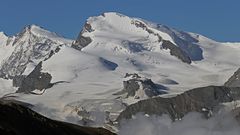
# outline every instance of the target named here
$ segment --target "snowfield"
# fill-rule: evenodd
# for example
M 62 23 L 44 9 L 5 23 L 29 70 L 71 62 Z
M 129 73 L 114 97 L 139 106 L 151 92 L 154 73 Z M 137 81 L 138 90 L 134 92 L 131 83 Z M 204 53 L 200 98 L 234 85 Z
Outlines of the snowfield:
M 124 77 L 126 73 L 136 73 L 142 76 L 152 79 L 156 84 L 160 84 L 167 88 L 168 94 L 162 95 L 163 97 L 172 96 L 193 88 L 211 85 L 223 85 L 227 80 L 240 66 L 239 60 L 240 58 L 240 43 L 221 43 L 197 34 L 184 32 L 175 30 L 162 25 L 159 25 L 140 19 L 128 17 L 117 13 L 105 13 L 104 15 L 88 18 L 87 23 L 91 25 L 92 32 L 86 31 L 82 33 L 83 36 L 91 38 L 92 42 L 80 51 L 71 47 L 72 40 L 61 37 L 56 34 L 43 29 L 35 25 L 31 27 L 32 33 L 36 36 L 56 42 L 55 45 L 59 46 L 60 50 L 43 62 L 42 71 L 51 74 L 52 78 L 51 82 L 56 84 L 40 95 L 24 94 L 20 93 L 16 94 L 12 94 L 19 100 L 27 102 L 36 106 L 33 109 L 44 115 L 55 119 L 62 120 L 79 124 L 82 117 L 77 113 L 84 110 L 91 112 L 91 119 L 98 121 L 97 125 L 105 124 L 105 120 L 98 120 L 96 116 L 102 113 L 105 117 L 105 112 L 109 112 L 112 121 L 123 110 L 125 106 L 119 98 L 113 94 L 122 90 L 123 86 Z M 184 63 L 174 56 L 170 55 L 170 51 L 161 48 L 162 42 L 158 42 L 158 36 L 165 40 L 169 41 L 186 52 L 192 60 L 191 64 Z M 7 43 L 8 39 L 11 41 L 16 37 L 8 37 L 0 32 L 0 60 L 1 64 L 14 53 L 14 49 L 18 48 L 18 44 Z M 8 93 L 12 93 L 17 90 L 11 84 L 11 80 L 0 79 L 0 95 L 3 96 Z M 29 74 L 34 68 L 41 58 L 27 64 L 24 74 Z M 25 40 L 31 35 L 25 35 Z M 143 27 L 136 27 L 139 25 L 143 25 Z

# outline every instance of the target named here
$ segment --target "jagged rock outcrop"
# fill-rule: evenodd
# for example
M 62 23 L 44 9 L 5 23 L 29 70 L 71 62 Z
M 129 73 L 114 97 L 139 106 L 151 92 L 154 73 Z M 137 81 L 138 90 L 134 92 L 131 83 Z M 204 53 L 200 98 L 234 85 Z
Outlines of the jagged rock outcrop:
M 86 22 L 76 41 L 73 42 L 72 47 L 78 50 L 80 50 L 85 47 L 92 42 L 92 39 L 89 37 L 87 37 L 83 36 L 83 33 L 86 32 L 90 32 L 94 31 L 91 26 L 88 22 Z
M 49 73 L 45 73 L 41 72 L 42 64 L 42 62 L 40 62 L 30 74 L 26 76 L 27 75 L 20 75 L 13 78 L 13 86 L 15 87 L 19 87 L 17 91 L 19 93 L 30 93 L 35 90 L 41 90 L 46 89 L 52 86 L 51 81 L 52 77 Z
M 224 85 L 230 87 L 240 87 L 240 68 L 233 74 L 233 77 L 232 75 Z
M 3 135 L 116 135 L 107 130 L 102 128 L 98 128 L 84 127 L 68 123 L 52 120 L 45 117 L 31 110 L 16 102 L 12 102 L 11 100 L 0 100 L 0 134 Z
M 151 79 L 146 78 L 142 77 L 135 73 L 133 74 L 128 74 L 128 72 L 125 76 L 123 83 L 123 90 L 119 92 L 114 94 L 115 95 L 124 95 L 123 99 L 124 98 L 127 98 L 132 97 L 135 99 L 144 99 L 149 98 L 163 94 L 167 93 L 166 92 L 166 88 L 163 86 L 155 84 Z
M 150 34 L 152 34 L 158 37 L 158 41 L 159 43 L 162 42 L 162 48 L 164 49 L 168 49 L 170 50 L 170 54 L 176 57 L 181 60 L 181 61 L 186 63 L 191 64 L 191 60 L 189 56 L 179 47 L 175 45 L 171 42 L 167 40 L 163 40 L 163 39 L 159 34 L 155 33 L 154 32 L 153 30 L 149 29 L 147 25 L 140 21 L 136 20 L 131 22 L 137 27 L 139 27 L 145 30 Z
M 163 40 L 163 41 L 162 45 L 163 49 L 168 49 L 170 50 L 170 54 L 176 57 L 181 60 L 181 61 L 186 63 L 191 64 L 191 60 L 189 56 L 182 50 L 178 47 L 169 41 Z
M 166 98 L 158 97 L 140 101 L 127 107 L 119 116 L 117 120 L 117 121 L 121 121 L 123 119 L 128 119 L 132 118 L 132 116 L 138 113 L 142 113 L 150 115 L 157 115 L 168 114 L 173 121 L 177 119 L 181 119 L 184 115 L 190 112 L 199 112 L 205 114 L 206 117 L 210 117 L 211 115 L 219 104 L 222 103 L 226 102 L 230 102 L 234 100 L 240 99 L 240 88 L 232 88 L 221 86 L 207 86 L 209 87 L 205 87 L 193 89 L 176 96 L 177 97 Z
M 198 46 L 198 42 L 199 42 L 197 38 L 192 36 L 188 33 L 187 32 L 179 31 L 164 25 L 160 24 L 158 24 L 157 27 L 157 29 L 161 31 L 169 34 L 177 45 L 182 50 L 189 56 L 192 61 L 198 61 L 203 59 L 203 51 L 199 45 Z

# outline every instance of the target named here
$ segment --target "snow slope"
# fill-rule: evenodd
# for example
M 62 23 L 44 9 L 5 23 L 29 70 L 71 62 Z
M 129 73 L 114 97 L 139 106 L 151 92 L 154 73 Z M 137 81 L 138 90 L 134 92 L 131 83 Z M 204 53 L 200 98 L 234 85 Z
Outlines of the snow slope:
M 153 34 L 149 34 L 146 30 L 140 27 L 136 27 L 134 23 L 145 23 L 143 22 L 139 22 L 139 21 L 123 15 L 114 13 L 105 13 L 101 16 L 94 17 L 90 17 L 87 21 L 87 23 L 91 25 L 92 32 L 87 32 L 83 33 L 83 36 L 89 37 L 93 39 L 92 43 L 83 49 L 85 51 L 97 51 L 102 50 L 114 51 L 117 53 L 124 53 L 122 54 L 128 53 L 144 51 L 145 50 L 158 51 L 160 50 L 158 40 L 159 40 L 157 36 Z M 163 32 L 159 31 L 155 32 L 159 34 L 160 34 L 162 38 L 174 42 L 171 37 L 167 34 Z M 153 30 L 155 29 L 150 29 Z
M 30 34 L 38 38 L 33 38 L 26 34 L 20 38 L 14 37 L 21 41 L 35 41 L 30 43 L 18 44 L 13 44 L 13 50 L 9 49 L 9 53 L 5 54 L 1 52 L 6 52 L 6 48 L 11 46 L 6 46 L 7 37 L 0 33 L 0 55 L 4 54 L 3 59 L 0 61 L 2 66 L 4 60 L 9 63 L 10 53 L 16 54 L 23 46 L 23 50 L 29 52 L 23 59 L 25 64 L 27 64 L 26 68 L 22 74 L 27 74 L 32 71 L 35 66 L 38 62 L 43 61 L 42 71 L 52 74 L 52 82 L 57 84 L 48 89 L 41 95 L 14 94 L 19 97 L 17 99 L 36 105 L 35 110 L 49 117 L 72 122 L 80 124 L 81 117 L 78 112 L 87 111 L 96 118 L 98 114 L 110 112 L 111 119 L 114 119 L 125 106 L 119 97 L 113 94 L 123 90 L 124 75 L 127 73 L 136 73 L 144 77 L 150 78 L 156 83 L 166 87 L 168 94 L 161 96 L 172 96 L 193 88 L 211 85 L 223 85 L 226 80 L 240 67 L 239 58 L 240 60 L 240 48 L 239 43 L 220 43 L 207 38 L 198 34 L 179 31 L 163 25 L 156 24 L 140 19 L 130 17 L 116 13 L 104 13 L 103 15 L 95 17 L 90 17 L 87 21 L 88 27 L 84 27 L 80 35 L 86 37 L 90 37 L 91 42 L 85 46 L 79 51 L 70 46 L 72 40 L 66 39 L 55 34 L 42 29 L 37 26 L 30 27 Z M 170 41 L 174 46 L 179 48 L 191 58 L 192 63 L 188 64 L 181 61 L 176 57 L 172 56 L 169 49 L 162 49 L 162 40 Z M 0 83 L 6 85 L 0 85 L 0 89 L 5 89 L 0 95 L 5 95 L 8 89 L 9 93 L 14 91 L 9 82 L 1 78 Z M 53 56 L 48 57 L 51 50 L 55 50 L 59 46 L 59 51 L 55 52 Z M 34 47 L 41 57 L 38 58 L 32 51 Z M 39 48 L 36 46 L 39 42 L 42 46 Z M 46 47 L 52 49 L 39 49 Z M 101 125 L 106 120 L 101 120 Z M 29 58 L 32 61 L 24 61 Z

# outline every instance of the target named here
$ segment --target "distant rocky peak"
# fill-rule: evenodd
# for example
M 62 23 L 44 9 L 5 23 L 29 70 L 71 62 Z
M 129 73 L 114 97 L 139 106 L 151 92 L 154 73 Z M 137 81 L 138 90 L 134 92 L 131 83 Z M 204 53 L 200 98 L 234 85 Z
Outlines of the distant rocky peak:
M 17 36 L 21 36 L 26 35 L 34 34 L 36 30 L 40 30 L 41 28 L 39 26 L 33 25 L 29 25 L 25 27 L 24 27 L 22 31 L 18 34 L 17 35 Z
M 53 33 L 51 32 L 50 32 L 39 26 L 34 24 L 30 25 L 28 25 L 25 27 L 24 28 L 22 31 L 24 33 L 29 33 L 39 35 L 42 33 L 44 34 L 47 33 Z
M 69 46 L 72 42 L 72 40 L 67 39 L 53 32 L 51 32 L 39 26 L 32 24 L 34 25 L 29 25 L 25 27 L 24 28 L 21 32 L 17 34 L 15 39 L 14 43 L 18 42 L 19 40 L 24 41 L 33 42 L 31 41 L 37 42 L 41 42 L 41 40 L 48 40 L 60 44 L 69 44 Z
M 30 31 L 30 33 L 35 35 L 36 36 L 48 38 L 50 39 L 58 37 L 60 38 L 63 37 L 53 32 L 51 32 L 45 29 L 44 28 L 33 24 L 34 25 L 31 25 L 27 26 L 29 31 Z
M 11 54 L 1 63 L 0 68 L 0 77 L 3 78 L 12 78 L 17 75 L 20 75 L 24 73 L 25 69 L 28 69 L 28 64 L 32 63 L 36 63 L 35 64 L 48 59 L 60 50 L 60 46 L 68 44 L 70 45 L 70 40 L 66 39 L 63 38 L 54 33 L 48 31 L 38 26 L 34 25 L 30 25 L 28 26 L 27 26 L 9 42 L 7 43 L 11 44 L 14 48 Z M 31 67 L 31 71 L 33 67 Z
M 8 36 L 3 32 L 0 32 L 0 47 L 6 44 L 7 40 L 8 40 Z
M 9 37 L 3 32 L 0 32 L 0 39 L 5 38 Z
M 20 44 L 24 42 L 26 42 L 30 43 L 31 41 L 31 37 L 37 37 L 35 36 L 33 31 L 34 27 L 39 27 L 34 25 L 29 25 L 25 27 L 24 27 L 22 31 L 15 36 L 15 41 L 14 39 L 13 45 Z

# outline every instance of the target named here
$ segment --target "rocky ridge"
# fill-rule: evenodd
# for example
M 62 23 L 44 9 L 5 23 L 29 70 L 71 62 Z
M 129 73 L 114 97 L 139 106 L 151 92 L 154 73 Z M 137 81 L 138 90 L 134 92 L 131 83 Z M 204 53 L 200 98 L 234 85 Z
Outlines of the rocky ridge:
M 96 128 L 84 127 L 68 123 L 52 120 L 45 117 L 37 113 L 17 102 L 10 100 L 4 100 L 0 99 L 0 134 L 5 135 L 41 135 L 45 134 L 58 135 L 116 135 L 105 129 L 101 128 Z
M 221 86 L 207 86 L 209 87 L 205 87 L 193 89 L 185 92 L 184 93 L 171 98 L 165 98 L 159 97 L 143 100 L 136 103 L 128 106 L 119 116 L 117 121 L 121 121 L 123 119 L 130 119 L 135 115 L 138 113 L 143 113 L 149 115 L 157 115 L 168 114 L 173 121 L 178 120 L 179 120 L 185 115 L 190 112 L 198 112 L 202 113 L 207 117 L 209 117 L 214 113 L 221 103 L 231 102 L 240 99 L 240 89 L 238 88 L 232 88 Z

